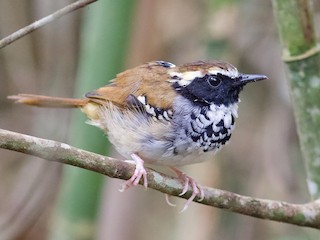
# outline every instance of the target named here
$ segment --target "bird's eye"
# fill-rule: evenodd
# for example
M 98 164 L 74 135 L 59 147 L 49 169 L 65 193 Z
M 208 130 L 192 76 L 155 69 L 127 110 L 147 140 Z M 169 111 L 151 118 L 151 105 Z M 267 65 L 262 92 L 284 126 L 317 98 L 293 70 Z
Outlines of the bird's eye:
M 222 80 L 217 77 L 218 76 L 213 76 L 211 75 L 207 77 L 207 81 L 209 85 L 213 87 L 218 87 L 216 86 L 220 85 L 221 81 Z

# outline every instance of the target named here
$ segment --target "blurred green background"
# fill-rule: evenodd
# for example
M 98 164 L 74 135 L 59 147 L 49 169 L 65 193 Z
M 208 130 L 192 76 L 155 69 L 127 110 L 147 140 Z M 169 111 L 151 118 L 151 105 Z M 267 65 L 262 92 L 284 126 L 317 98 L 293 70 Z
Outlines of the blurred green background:
M 241 72 L 266 74 L 270 80 L 248 86 L 242 94 L 236 130 L 229 144 L 220 151 L 213 161 L 184 167 L 185 171 L 202 184 L 256 197 L 302 203 L 309 201 L 305 178 L 305 170 L 301 159 L 288 89 L 281 57 L 281 50 L 273 17 L 271 1 L 259 0 L 228 1 L 216 0 L 165 0 L 159 1 L 101 0 L 84 9 L 69 15 L 42 28 L 5 48 L 0 50 L 0 127 L 45 138 L 66 142 L 85 149 L 106 153 L 108 144 L 101 131 L 85 124 L 85 120 L 76 110 L 31 108 L 15 105 L 6 100 L 6 96 L 20 92 L 69 97 L 73 96 L 80 97 L 84 93 L 105 84 L 119 72 L 151 60 L 165 60 L 178 64 L 198 60 L 222 59 L 235 65 Z M 121 181 L 95 175 L 72 167 L 66 168 L 56 163 L 52 163 L 0 149 L 0 239 L 40 240 L 45 239 L 107 239 L 126 240 L 169 239 L 276 240 L 319 239 L 317 231 L 248 217 L 193 203 L 185 213 L 178 214 L 185 200 L 173 199 L 179 206 L 173 209 L 167 205 L 163 194 L 152 190 L 144 191 L 142 187 L 131 189 L 124 193 L 118 191 Z M 0 0 L 0 38 L 72 2 L 65 0 Z M 314 1 L 316 26 L 320 26 L 320 2 Z M 123 158 L 111 150 L 110 155 Z

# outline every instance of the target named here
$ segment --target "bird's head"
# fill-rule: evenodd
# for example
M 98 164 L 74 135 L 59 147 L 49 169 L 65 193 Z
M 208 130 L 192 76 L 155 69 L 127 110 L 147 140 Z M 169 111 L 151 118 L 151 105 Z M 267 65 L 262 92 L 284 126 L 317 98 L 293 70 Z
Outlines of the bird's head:
M 239 94 L 243 88 L 247 83 L 254 82 L 266 79 L 268 78 L 264 75 L 252 74 L 245 74 L 239 73 L 237 69 L 232 65 L 228 63 L 219 61 L 206 62 L 201 61 L 190 63 L 179 66 L 173 66 L 169 69 L 170 81 L 175 90 L 188 99 L 196 104 L 209 104 L 223 105 L 227 106 L 231 104 L 239 102 Z

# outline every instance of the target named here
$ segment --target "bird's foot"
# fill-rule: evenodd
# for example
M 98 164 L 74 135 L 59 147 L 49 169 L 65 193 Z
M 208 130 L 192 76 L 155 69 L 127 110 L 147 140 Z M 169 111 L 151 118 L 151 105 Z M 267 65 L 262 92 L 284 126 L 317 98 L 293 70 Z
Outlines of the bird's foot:
M 176 168 L 172 167 L 171 168 L 183 182 L 184 183 L 184 187 L 182 191 L 179 195 L 180 196 L 184 195 L 188 190 L 189 186 L 189 182 L 193 190 L 192 194 L 185 204 L 181 212 L 183 212 L 188 208 L 190 204 L 197 196 L 199 197 L 198 201 L 201 202 L 204 198 L 204 191 L 202 186 L 197 183 L 194 179 L 190 177 L 180 170 Z
M 133 161 L 128 161 L 126 161 L 131 163 L 134 162 L 134 163 L 136 166 L 134 173 L 129 180 L 128 180 L 123 184 L 119 190 L 121 192 L 122 192 L 133 186 L 137 186 L 142 178 L 143 178 L 143 185 L 147 190 L 147 184 L 148 186 L 147 179 L 147 173 L 144 167 L 144 162 L 138 155 L 134 154 L 131 155 Z

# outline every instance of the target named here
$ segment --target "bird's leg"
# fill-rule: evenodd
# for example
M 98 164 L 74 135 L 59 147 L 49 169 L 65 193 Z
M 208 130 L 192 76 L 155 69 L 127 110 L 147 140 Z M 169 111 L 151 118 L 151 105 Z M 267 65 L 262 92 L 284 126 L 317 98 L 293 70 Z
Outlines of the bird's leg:
M 180 196 L 184 195 L 188 190 L 189 184 L 190 183 L 193 190 L 193 192 L 191 196 L 187 201 L 184 206 L 181 212 L 184 212 L 189 206 L 196 196 L 200 196 L 199 197 L 198 201 L 201 202 L 204 198 L 204 191 L 201 185 L 198 184 L 194 179 L 190 177 L 180 170 L 174 167 L 171 167 L 171 168 L 184 183 L 184 187 L 182 191 L 179 195 Z
M 134 173 L 129 180 L 126 181 L 122 186 L 120 190 L 122 192 L 133 186 L 137 186 L 139 183 L 141 178 L 143 177 L 143 185 L 147 190 L 147 175 L 146 171 L 144 167 L 144 162 L 139 156 L 135 154 L 131 154 L 132 159 L 136 166 Z M 129 161 L 127 162 L 131 162 L 133 161 Z

